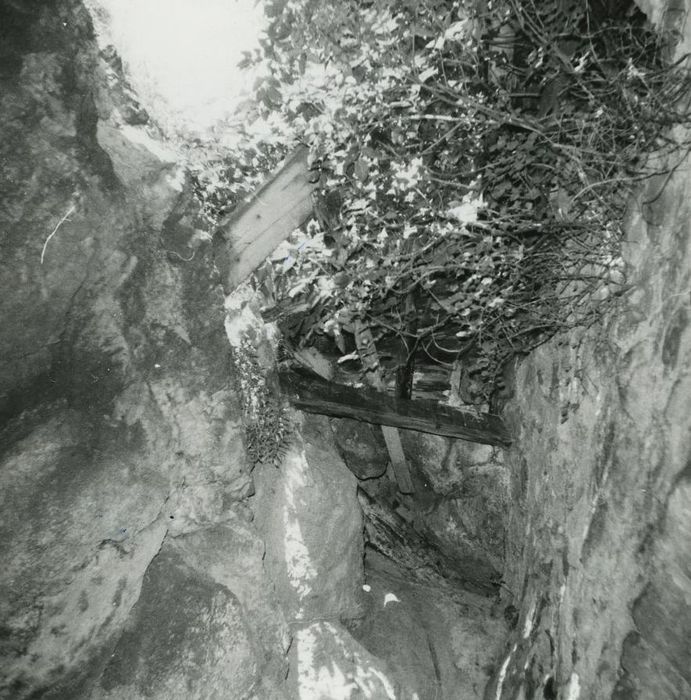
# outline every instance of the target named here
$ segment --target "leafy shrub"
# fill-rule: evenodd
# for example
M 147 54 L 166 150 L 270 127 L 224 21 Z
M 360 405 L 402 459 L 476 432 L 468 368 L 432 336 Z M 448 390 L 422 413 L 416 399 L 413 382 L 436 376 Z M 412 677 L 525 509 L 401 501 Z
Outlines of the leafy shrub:
M 460 358 L 473 378 L 473 399 L 485 401 L 499 367 L 508 356 L 528 350 L 554 333 L 595 318 L 603 301 L 624 289 L 624 268 L 619 253 L 623 215 L 631 187 L 654 172 L 647 156 L 653 152 L 686 157 L 687 144 L 670 139 L 670 128 L 689 120 L 682 103 L 690 85 L 685 61 L 669 65 L 669 38 L 656 35 L 633 5 L 626 11 L 610 12 L 608 3 L 576 0 L 451 2 L 444 0 L 349 0 L 332 4 L 319 0 L 271 0 L 266 7 L 271 21 L 262 54 L 246 60 L 268 65 L 270 76 L 260 84 L 258 114 L 282 113 L 284 134 L 310 144 L 313 161 L 321 170 L 318 215 L 261 277 L 288 338 L 304 344 L 329 336 L 344 354 L 351 350 L 354 320 L 366 321 L 379 343 L 399 343 L 406 357 L 423 352 L 436 362 L 451 363 Z

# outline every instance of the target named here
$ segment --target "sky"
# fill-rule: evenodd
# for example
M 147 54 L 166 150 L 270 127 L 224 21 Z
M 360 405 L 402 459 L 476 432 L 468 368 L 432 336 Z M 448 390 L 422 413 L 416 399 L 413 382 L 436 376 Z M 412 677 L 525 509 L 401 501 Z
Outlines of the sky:
M 253 0 L 93 0 L 92 4 L 104 9 L 110 16 L 108 36 L 125 62 L 133 85 L 149 110 L 158 120 L 177 119 L 202 132 L 228 114 L 251 87 L 252 77 L 242 75 L 236 66 L 244 51 L 257 47 L 264 20 L 261 6 Z M 169 114 L 156 114 L 156 108 L 151 108 L 150 100 L 162 100 Z

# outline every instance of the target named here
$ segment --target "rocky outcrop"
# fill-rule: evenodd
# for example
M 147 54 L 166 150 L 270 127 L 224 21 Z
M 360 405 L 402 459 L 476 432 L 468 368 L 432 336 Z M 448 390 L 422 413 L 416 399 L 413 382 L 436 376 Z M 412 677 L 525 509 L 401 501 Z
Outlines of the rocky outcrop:
M 218 696 L 221 688 L 227 688 L 224 697 L 243 699 L 257 686 L 262 669 L 258 662 L 257 645 L 238 599 L 229 589 L 186 565 L 184 559 L 172 548 L 165 548 L 150 564 L 145 575 L 140 596 L 131 613 L 126 627 L 114 649 L 93 697 L 112 698 L 178 698 Z
M 257 492 L 253 500 L 258 527 L 266 543 L 266 566 L 282 600 L 286 602 L 290 617 L 294 624 L 317 618 L 344 621 L 362 617 L 362 598 L 364 544 L 362 516 L 356 496 L 356 480 L 342 462 L 330 440 L 324 440 L 324 435 L 329 435 L 329 424 L 325 417 L 296 415 L 294 420 L 300 422 L 280 469 L 259 467 L 255 479 Z
M 380 474 L 386 468 L 388 457 L 378 427 L 345 419 L 332 419 L 331 424 L 335 442 L 349 469 L 361 479 L 359 484 L 368 537 L 371 546 L 390 557 L 419 578 L 433 570 L 471 591 L 496 592 L 504 564 L 505 516 L 508 500 L 508 473 L 503 464 L 503 453 L 499 448 L 410 431 L 402 430 L 401 435 L 415 489 L 414 494 L 404 495 L 399 492 L 390 473 Z M 369 469 L 364 456 L 369 455 Z
M 403 700 L 418 698 L 468 699 L 481 697 L 491 672 L 494 658 L 500 653 L 507 631 L 506 624 L 495 599 L 464 590 L 443 577 L 428 574 L 424 582 L 390 559 L 370 550 L 367 554 L 367 593 L 365 597 L 366 615 L 352 633 L 372 653 L 387 661 L 391 678 L 396 681 L 396 698 Z
M 505 515 L 508 499 L 508 477 L 503 461 L 503 450 L 492 446 L 408 432 L 404 436 L 404 444 L 418 479 L 418 486 L 412 508 L 417 510 L 416 522 L 419 529 L 441 553 L 456 563 L 460 570 L 465 570 L 467 579 L 486 584 L 488 588 L 499 580 L 504 563 Z
M 113 50 L 98 51 L 88 15 L 78 0 L 21 3 L 0 1 L 0 122 L 2 126 L 0 306 L 0 534 L 0 698 L 281 698 L 292 692 L 285 679 L 296 662 L 287 655 L 297 629 L 314 617 L 357 618 L 362 579 L 362 528 L 353 477 L 309 425 L 286 471 L 256 472 L 259 496 L 250 504 L 255 487 L 243 444 L 240 384 L 230 361 L 222 290 L 185 175 L 127 88 Z M 287 551 L 288 534 L 299 531 L 313 577 L 309 594 Z M 254 517 L 270 504 L 280 516 L 276 521 Z
M 251 500 L 253 523 L 265 544 L 264 566 L 287 621 L 292 640 L 287 688 L 290 697 L 329 699 L 335 697 L 397 698 L 387 664 L 370 653 L 348 631 L 360 625 L 365 612 L 363 519 L 357 496 L 357 480 L 346 466 L 336 446 L 328 418 L 293 411 L 276 390 L 275 327 L 264 324 L 259 311 L 259 297 L 244 285 L 228 296 L 226 327 L 245 398 L 243 416 L 258 448 L 254 477 L 256 491 Z M 260 416 L 282 415 L 281 424 L 290 427 L 279 435 L 274 431 L 275 423 Z M 276 450 L 275 440 L 280 437 L 283 444 Z
M 228 625 L 242 626 L 238 600 L 198 581 L 168 552 L 169 537 L 203 529 L 231 518 L 233 504 L 247 496 L 250 485 L 223 327 L 223 299 L 206 249 L 194 227 L 194 213 L 179 166 L 141 127 L 125 122 L 127 115 L 142 115 L 107 85 L 118 78 L 94 46 L 89 17 L 78 3 L 3 3 L 1 7 L 4 32 L 0 116 L 3 126 L 2 217 L 0 410 L 3 418 L 0 445 L 1 543 L 2 697 L 79 696 L 101 672 L 110 654 L 121 655 L 123 628 L 135 630 L 158 603 L 178 612 L 177 630 L 188 625 L 168 581 L 199 587 L 209 604 L 219 598 L 219 617 L 198 615 L 193 627 L 201 634 L 226 634 Z
M 631 288 L 608 319 L 588 332 L 554 340 L 535 351 L 517 370 L 516 397 L 508 407 L 517 440 L 507 454 L 513 505 L 509 515 L 505 582 L 512 594 L 504 600 L 514 617 L 515 632 L 506 646 L 490 697 L 498 698 L 532 697 L 669 699 L 691 697 L 689 642 L 691 635 L 691 551 L 688 546 L 691 512 L 689 507 L 691 439 L 691 328 L 689 324 L 691 241 L 688 169 L 651 180 L 631 208 L 626 249 Z

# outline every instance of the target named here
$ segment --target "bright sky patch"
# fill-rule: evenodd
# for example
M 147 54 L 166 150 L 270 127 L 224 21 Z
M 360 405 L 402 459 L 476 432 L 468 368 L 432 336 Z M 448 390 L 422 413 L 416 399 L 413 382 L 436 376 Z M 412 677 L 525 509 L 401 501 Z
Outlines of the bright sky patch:
M 255 48 L 264 25 L 263 10 L 252 0 L 198 0 L 192 3 L 187 0 L 92 0 L 91 4 L 105 11 L 109 17 L 101 13 L 104 26 L 96 26 L 100 33 L 106 32 L 127 66 L 129 76 L 146 106 L 158 120 L 168 124 L 181 123 L 198 130 L 204 130 L 231 113 L 252 87 L 252 76 L 241 73 L 237 66 L 243 52 Z M 160 107 L 165 114 L 156 113 Z

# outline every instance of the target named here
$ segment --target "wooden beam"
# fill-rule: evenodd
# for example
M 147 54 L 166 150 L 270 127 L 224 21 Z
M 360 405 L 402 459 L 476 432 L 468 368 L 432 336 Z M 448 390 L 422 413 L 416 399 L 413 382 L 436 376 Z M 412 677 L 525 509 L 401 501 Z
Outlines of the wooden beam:
M 355 320 L 354 325 L 354 334 L 357 348 L 365 373 L 365 377 L 369 384 L 379 391 L 383 390 L 384 384 L 378 355 L 373 335 L 369 327 L 360 320 Z M 410 471 L 404 452 L 400 435 L 397 428 L 389 425 L 381 425 L 382 432 L 398 487 L 401 493 L 414 493 L 414 486 L 410 475 Z
M 215 258 L 216 264 L 221 273 L 225 291 L 229 293 L 247 278 L 294 230 L 308 219 L 313 209 L 312 194 L 316 185 L 311 182 L 307 159 L 307 148 L 298 148 L 253 196 L 250 202 L 236 210 L 222 222 L 214 237 Z
M 280 370 L 279 381 L 289 400 L 297 408 L 307 412 L 359 420 L 375 424 L 440 435 L 485 444 L 504 446 L 511 444 L 511 436 L 500 417 L 489 414 L 476 414 L 451 407 L 429 400 L 409 400 L 393 397 L 381 392 L 365 388 L 359 389 L 327 381 L 315 375 L 308 375 L 290 370 Z

